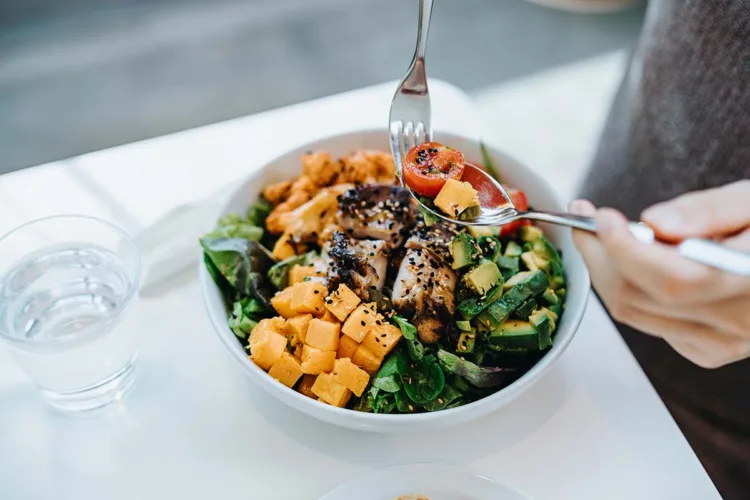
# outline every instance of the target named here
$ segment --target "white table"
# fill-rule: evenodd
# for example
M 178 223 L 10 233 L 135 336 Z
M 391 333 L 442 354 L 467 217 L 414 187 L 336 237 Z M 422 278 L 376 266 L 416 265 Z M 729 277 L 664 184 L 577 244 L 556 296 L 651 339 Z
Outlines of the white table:
M 194 271 L 170 282 L 158 298 L 143 299 L 137 316 L 145 336 L 141 352 L 139 385 L 125 401 L 96 417 L 61 417 L 45 407 L 31 383 L 13 363 L 7 351 L 0 350 L 0 500 L 51 499 L 293 499 L 312 500 L 343 481 L 373 469 L 399 463 L 433 461 L 464 464 L 509 483 L 539 499 L 712 499 L 720 496 L 600 306 L 593 298 L 577 337 L 559 362 L 537 386 L 504 410 L 471 424 L 436 433 L 396 436 L 359 433 L 327 426 L 286 408 L 249 383 L 216 337 L 204 311 Z M 290 146 L 290 137 L 302 141 L 333 131 L 385 124 L 392 83 L 121 147 L 0 177 L 0 233 L 34 217 L 63 212 L 88 213 L 116 221 L 135 232 L 178 204 L 194 200 L 249 172 L 254 166 Z M 469 100 L 454 88 L 435 81 L 435 120 L 438 127 L 468 128 L 474 121 Z

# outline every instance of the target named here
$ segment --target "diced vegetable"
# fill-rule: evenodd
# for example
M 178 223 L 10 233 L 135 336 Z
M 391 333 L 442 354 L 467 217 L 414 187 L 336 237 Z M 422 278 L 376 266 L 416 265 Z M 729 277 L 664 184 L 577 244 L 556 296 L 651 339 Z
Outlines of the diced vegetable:
M 509 241 L 507 245 L 503 255 L 506 257 L 520 257 L 523 251 L 521 245 L 520 245 L 514 241 Z
M 456 326 L 462 331 L 467 332 L 471 331 L 471 325 L 470 321 L 461 320 L 457 320 L 456 322 Z
M 273 365 L 268 372 L 271 377 L 290 388 L 294 386 L 303 374 L 301 366 L 298 360 L 293 356 L 287 352 L 283 352 L 281 356 Z
M 496 264 L 489 260 L 485 259 L 481 261 L 466 274 L 464 278 L 469 285 L 477 294 L 481 296 L 485 295 L 488 291 L 502 282 L 502 277 Z
M 468 354 L 473 353 L 475 348 L 476 342 L 476 331 L 472 332 L 462 332 L 457 343 L 457 352 L 464 354 Z
M 477 239 L 478 245 L 482 252 L 485 258 L 493 262 L 497 263 L 497 258 L 502 256 L 501 252 L 502 248 L 501 242 L 493 236 L 482 236 Z
M 529 350 L 537 350 L 539 345 L 539 336 L 537 331 L 533 324 L 519 320 L 511 320 L 502 324 L 495 330 L 490 333 L 487 339 L 488 345 L 503 348 L 519 348 Z
M 519 235 L 522 241 L 532 243 L 539 238 L 544 236 L 542 230 L 535 226 L 528 225 L 521 228 L 519 232 Z
M 538 305 L 534 298 L 529 298 L 522 303 L 516 310 L 513 314 L 518 318 L 527 321 L 530 315 L 537 309 Z
M 470 320 L 474 318 L 487 308 L 491 304 L 495 302 L 502 294 L 503 286 L 497 286 L 488 292 L 484 298 L 480 297 L 472 297 L 461 302 L 457 307 L 457 311 L 463 316 L 465 320 Z
M 477 260 L 481 252 L 476 242 L 472 236 L 465 232 L 461 232 L 453 238 L 450 244 L 449 250 L 453 260 L 452 265 L 452 269 L 460 269 L 474 264 Z
M 434 204 L 449 217 L 457 219 L 465 210 L 479 206 L 478 192 L 467 182 L 463 182 L 453 179 L 448 179 L 438 194 L 434 199 Z

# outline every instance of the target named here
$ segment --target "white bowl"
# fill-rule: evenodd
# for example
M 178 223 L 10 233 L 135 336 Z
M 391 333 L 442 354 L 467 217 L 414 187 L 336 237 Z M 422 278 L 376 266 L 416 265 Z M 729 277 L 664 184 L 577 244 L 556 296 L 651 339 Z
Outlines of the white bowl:
M 233 358 L 239 362 L 249 377 L 262 388 L 291 407 L 322 421 L 348 428 L 377 432 L 391 433 L 430 429 L 461 423 L 476 419 L 505 406 L 536 383 L 560 356 L 570 343 L 583 317 L 590 287 L 588 273 L 578 253 L 573 246 L 569 228 L 541 225 L 550 239 L 561 249 L 568 282 L 566 306 L 554 338 L 554 345 L 537 364 L 511 385 L 485 398 L 457 408 L 430 413 L 405 415 L 371 414 L 333 407 L 302 395 L 277 382 L 251 361 L 227 324 L 227 310 L 221 294 L 200 260 L 199 276 L 208 313 L 217 333 Z M 301 173 L 301 155 L 310 150 L 326 150 L 334 157 L 344 156 L 359 148 L 388 151 L 388 133 L 386 129 L 357 131 L 333 136 L 303 145 L 282 155 L 260 168 L 245 180 L 227 202 L 221 213 L 242 212 L 255 201 L 263 187 L 271 183 L 293 178 Z M 487 149 L 495 165 L 499 168 L 504 182 L 525 191 L 532 206 L 538 209 L 565 211 L 564 205 L 550 185 L 530 169 L 488 144 Z M 477 139 L 436 131 L 436 140 L 461 151 L 469 162 L 481 163 L 481 155 Z

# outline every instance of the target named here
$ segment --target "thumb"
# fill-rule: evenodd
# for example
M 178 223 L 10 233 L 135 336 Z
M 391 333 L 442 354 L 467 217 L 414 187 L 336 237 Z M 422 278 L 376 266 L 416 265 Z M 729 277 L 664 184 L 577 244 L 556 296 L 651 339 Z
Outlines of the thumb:
M 690 237 L 712 237 L 733 234 L 750 225 L 750 181 L 744 180 L 716 188 L 688 193 L 668 201 L 654 205 L 643 212 L 641 219 L 654 229 L 660 239 L 671 241 L 680 241 Z

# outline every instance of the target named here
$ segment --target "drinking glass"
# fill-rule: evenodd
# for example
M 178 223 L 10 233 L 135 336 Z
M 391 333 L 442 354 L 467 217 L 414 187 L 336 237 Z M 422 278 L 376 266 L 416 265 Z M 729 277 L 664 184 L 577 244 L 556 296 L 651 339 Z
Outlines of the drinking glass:
M 40 389 L 45 400 L 55 408 L 67 411 L 81 411 L 101 407 L 119 399 L 132 387 L 135 380 L 138 332 L 133 320 L 137 304 L 141 265 L 139 252 L 130 236 L 120 228 L 108 222 L 87 216 L 64 215 L 40 219 L 21 226 L 0 239 L 0 337 L 10 349 L 19 366 L 26 371 Z

